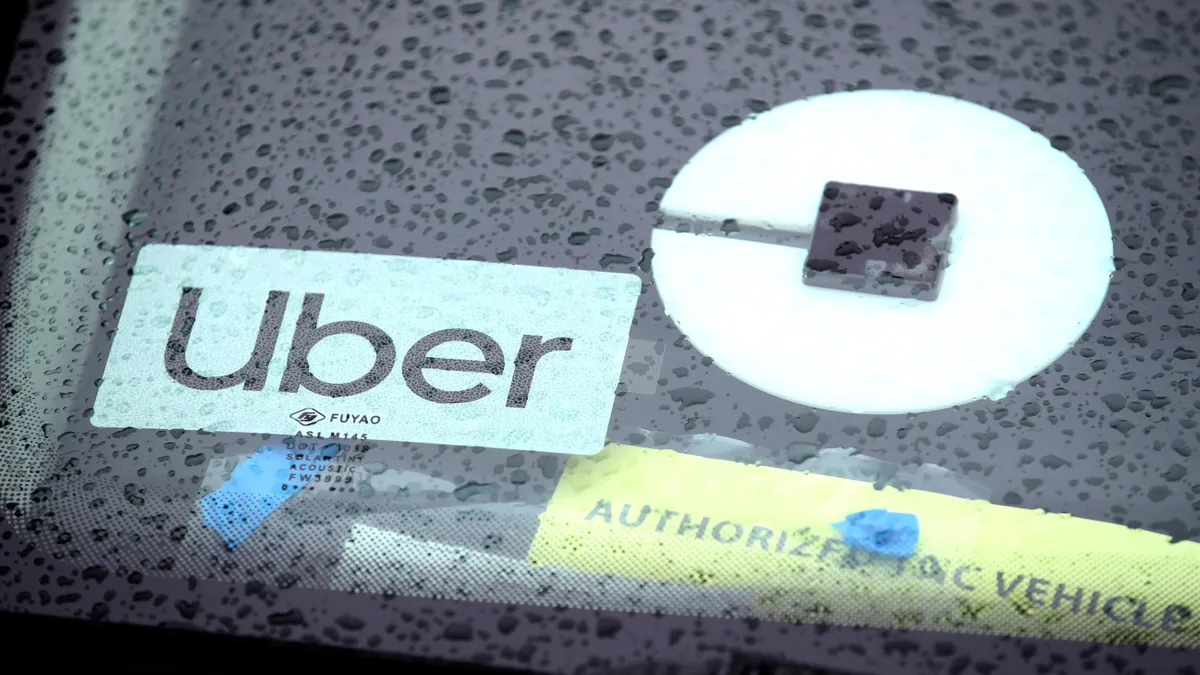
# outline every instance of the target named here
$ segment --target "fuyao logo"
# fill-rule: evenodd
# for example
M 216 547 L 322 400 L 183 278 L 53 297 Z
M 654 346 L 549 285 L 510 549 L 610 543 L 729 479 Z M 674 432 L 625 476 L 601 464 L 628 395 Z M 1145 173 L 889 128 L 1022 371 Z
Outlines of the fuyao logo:
M 304 408 L 293 413 L 288 416 L 302 426 L 310 426 L 318 423 L 326 419 L 325 415 L 319 411 L 313 408 Z
M 372 438 L 583 454 L 597 453 L 603 444 L 641 281 L 635 275 L 487 263 L 359 254 L 238 248 L 150 245 L 140 253 L 94 409 L 92 424 L 287 434 L 298 425 L 372 425 Z M 144 367 L 157 354 L 159 368 Z

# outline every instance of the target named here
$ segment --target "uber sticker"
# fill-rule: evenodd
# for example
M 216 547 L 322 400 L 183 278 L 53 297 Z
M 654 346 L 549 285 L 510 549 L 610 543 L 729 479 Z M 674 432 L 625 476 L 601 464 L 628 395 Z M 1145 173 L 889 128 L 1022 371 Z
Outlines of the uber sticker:
M 233 247 L 148 245 L 140 252 L 94 408 L 92 423 L 99 427 L 174 428 L 461 445 L 574 454 L 594 454 L 603 446 L 641 283 L 636 275 L 482 262 L 378 255 Z
M 661 200 L 662 224 L 652 232 L 653 282 L 667 314 L 693 347 L 730 375 L 768 394 L 808 407 L 856 414 L 899 415 L 945 409 L 983 399 L 998 400 L 1060 358 L 1088 329 L 1107 298 L 1113 270 L 1113 235 L 1104 201 L 1077 162 L 1023 122 L 978 104 L 922 91 L 861 90 L 820 95 L 778 106 L 729 129 L 702 147 L 674 178 Z

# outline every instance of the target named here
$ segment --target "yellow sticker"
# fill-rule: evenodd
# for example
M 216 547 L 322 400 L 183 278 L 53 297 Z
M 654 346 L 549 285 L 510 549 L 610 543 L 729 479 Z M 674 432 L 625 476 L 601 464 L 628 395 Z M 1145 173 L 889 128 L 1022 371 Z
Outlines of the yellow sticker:
M 915 490 L 879 489 L 866 482 L 691 456 L 668 450 L 611 444 L 594 457 L 573 457 L 543 516 L 529 554 L 529 563 L 649 580 L 748 590 L 757 598 L 751 612 L 759 618 L 1159 645 L 1200 647 L 1200 543 L 1171 541 L 1163 535 L 1107 523 Z M 917 515 L 921 530 L 915 554 L 905 560 L 848 547 L 833 524 L 869 508 Z

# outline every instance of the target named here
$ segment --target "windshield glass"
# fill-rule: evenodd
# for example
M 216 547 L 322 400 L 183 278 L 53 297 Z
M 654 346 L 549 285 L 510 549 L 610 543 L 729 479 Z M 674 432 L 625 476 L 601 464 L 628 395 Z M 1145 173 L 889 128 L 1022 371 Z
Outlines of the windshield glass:
M 4 607 L 128 621 L 184 621 L 211 628 L 259 624 L 314 635 L 376 634 L 376 648 L 394 617 L 373 619 L 363 602 L 387 594 L 427 609 L 445 659 L 480 651 L 494 664 L 564 671 L 603 657 L 610 666 L 647 659 L 641 645 L 611 646 L 640 630 L 675 663 L 697 663 L 695 640 L 863 672 L 928 672 L 928 662 L 988 672 L 1035 662 L 1080 669 L 1103 643 L 1115 658 L 1185 665 L 1200 645 L 1200 526 L 1197 522 L 1196 205 L 1195 11 L 1161 2 L 1104 11 L 1090 3 L 971 6 L 858 1 L 837 5 L 410 2 L 237 2 L 102 0 L 37 6 L 23 25 L 0 114 L 4 207 L 1 488 L 5 532 L 0 569 L 14 579 Z M 284 598 L 264 615 L 214 607 L 229 587 Z M 515 630 L 566 622 L 547 646 Z M 40 575 L 79 579 L 80 592 L 33 585 Z M 116 578 L 136 585 L 131 601 L 105 595 Z M 893 650 L 889 630 L 911 630 L 913 650 Z M 587 636 L 574 654 L 560 633 Z M 1048 646 L 1035 656 L 1007 638 Z M 779 639 L 758 644 L 763 621 Z

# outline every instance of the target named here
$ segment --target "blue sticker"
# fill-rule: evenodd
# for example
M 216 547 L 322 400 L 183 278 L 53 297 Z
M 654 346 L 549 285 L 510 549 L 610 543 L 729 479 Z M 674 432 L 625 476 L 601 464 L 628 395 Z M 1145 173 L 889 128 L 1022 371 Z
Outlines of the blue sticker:
M 842 533 L 844 542 L 851 547 L 864 549 L 890 557 L 907 558 L 914 554 L 919 534 L 918 518 L 912 513 L 889 512 L 885 509 L 871 509 L 850 514 L 842 521 L 832 525 Z
M 286 449 L 278 446 L 263 446 L 232 471 L 229 479 L 219 488 L 201 499 L 201 509 L 204 516 L 204 525 L 215 530 L 231 550 L 236 550 L 265 520 L 268 516 L 325 469 L 341 449 L 336 443 L 320 448 L 318 458 L 310 462 L 312 472 L 301 475 L 299 482 L 290 471 L 291 463 Z

